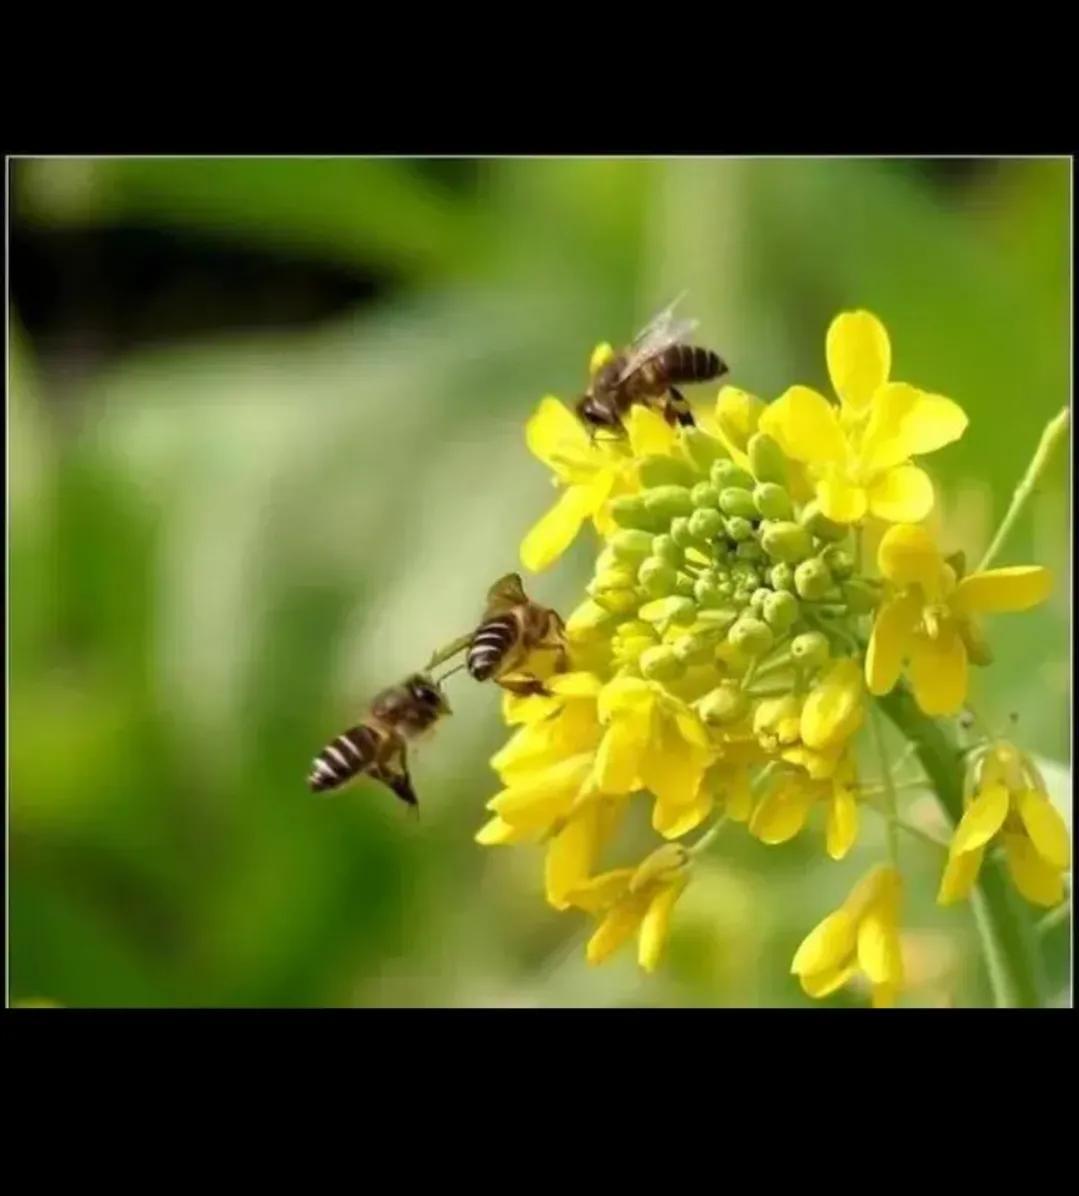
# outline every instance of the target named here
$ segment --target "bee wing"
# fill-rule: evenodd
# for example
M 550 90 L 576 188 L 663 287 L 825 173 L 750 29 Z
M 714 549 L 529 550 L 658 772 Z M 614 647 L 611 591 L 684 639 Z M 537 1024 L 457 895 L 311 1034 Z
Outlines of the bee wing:
M 687 294 L 688 290 L 684 290 L 663 309 L 658 313 L 636 334 L 631 343 L 631 348 L 635 348 L 642 341 L 656 330 L 671 323 L 674 310 Z
M 699 321 L 693 318 L 676 321 L 669 319 L 661 323 L 656 323 L 647 330 L 642 338 L 632 347 L 620 372 L 618 380 L 623 381 L 642 366 L 644 362 L 660 353 L 669 347 L 686 339 L 698 326 Z

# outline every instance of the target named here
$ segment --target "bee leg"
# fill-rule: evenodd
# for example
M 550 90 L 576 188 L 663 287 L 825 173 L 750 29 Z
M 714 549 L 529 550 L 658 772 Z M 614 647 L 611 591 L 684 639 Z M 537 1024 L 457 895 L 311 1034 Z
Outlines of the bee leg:
M 548 695 L 549 692 L 543 683 L 536 678 L 525 674 L 516 674 L 510 673 L 496 679 L 496 683 L 509 692 L 522 697 L 537 695 Z
M 672 386 L 669 390 L 669 398 L 665 413 L 668 417 L 667 423 L 676 424 L 683 426 L 695 426 L 695 421 L 690 407 L 687 401 L 680 391 Z
M 418 799 L 413 788 L 407 766 L 405 747 L 399 746 L 372 771 L 371 775 L 387 786 L 403 802 L 414 809 L 418 809 Z

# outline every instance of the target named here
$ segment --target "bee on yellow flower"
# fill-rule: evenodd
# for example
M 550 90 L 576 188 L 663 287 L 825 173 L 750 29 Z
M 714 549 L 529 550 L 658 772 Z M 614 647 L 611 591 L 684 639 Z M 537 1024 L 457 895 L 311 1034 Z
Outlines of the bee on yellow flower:
M 877 866 L 860 880 L 839 909 L 830 914 L 812 930 L 798 948 L 791 965 L 791 972 L 799 977 L 803 989 L 810 997 L 823 998 L 835 992 L 861 972 L 871 984 L 873 1007 L 893 1006 L 905 980 L 899 932 L 899 920 L 902 897 L 902 877 L 894 866 Z
M 944 561 L 926 528 L 900 523 L 888 529 L 878 548 L 878 566 L 892 588 L 892 596 L 879 607 L 866 655 L 866 684 L 873 695 L 887 694 L 895 685 L 906 662 L 915 697 L 922 711 L 930 715 L 956 714 L 967 697 L 969 659 L 978 664 L 988 663 L 987 650 L 974 620 L 977 614 L 1025 610 L 1045 600 L 1051 589 L 1050 571 L 1038 566 L 1019 566 L 977 572 L 959 579 L 952 565 Z
M 824 515 L 839 524 L 857 523 L 868 513 L 887 522 L 918 522 L 926 516 L 933 506 L 933 489 L 928 475 L 910 459 L 935 451 L 960 438 L 967 426 L 967 416 L 954 401 L 890 379 L 891 345 L 885 326 L 870 312 L 856 311 L 840 314 L 829 327 L 826 339 L 826 358 L 832 385 L 841 402 L 838 408 L 810 387 L 794 386 L 767 407 L 758 420 L 760 429 L 777 441 L 789 458 L 804 463 L 815 487 L 817 500 Z
M 966 795 L 964 815 L 955 830 L 937 899 L 942 906 L 966 899 L 973 889 L 987 849 L 995 840 L 1003 845 L 1007 866 L 1015 887 L 1029 903 L 1052 908 L 1063 899 L 1063 876 L 1071 864 L 1071 847 L 1067 827 L 1045 792 L 1044 785 L 1032 763 L 1013 745 L 1003 740 L 988 746 L 974 762 L 972 771 L 973 791 Z

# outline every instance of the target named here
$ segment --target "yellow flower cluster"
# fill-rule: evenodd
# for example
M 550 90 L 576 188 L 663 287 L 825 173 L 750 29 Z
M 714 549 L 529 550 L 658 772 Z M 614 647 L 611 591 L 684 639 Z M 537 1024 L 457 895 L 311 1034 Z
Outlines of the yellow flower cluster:
M 838 405 L 807 387 L 794 386 L 770 404 L 729 386 L 691 428 L 675 428 L 642 403 L 630 407 L 624 439 L 594 439 L 559 398 L 545 397 L 527 426 L 527 445 L 553 472 L 562 494 L 522 541 L 521 562 L 535 572 L 554 564 L 590 519 L 603 542 L 585 599 L 567 620 L 570 669 L 550 679 L 543 695 L 504 697 L 504 717 L 515 733 L 491 761 L 501 783 L 477 840 L 485 845 L 544 844 L 546 898 L 555 909 L 578 909 L 599 918 L 586 957 L 597 964 L 637 934 L 639 964 L 650 972 L 659 961 L 675 905 L 711 828 L 690 847 L 677 842 L 697 829 L 731 819 L 767 845 L 787 842 L 822 808 L 827 853 L 836 861 L 847 855 L 859 835 L 855 743 L 871 697 L 893 689 L 905 667 L 916 701 L 928 715 L 954 714 L 966 699 L 968 661 L 985 664 L 988 652 L 973 617 L 980 612 L 1024 609 L 1046 597 L 1050 579 L 1042 568 L 1000 569 L 960 577 L 920 524 L 934 505 L 930 477 L 913 461 L 958 439 L 968 424 L 962 409 L 951 400 L 890 379 L 892 347 L 880 320 L 861 310 L 840 315 L 826 333 L 826 359 Z M 1067 860 L 1043 794 L 995 751 L 985 758 L 977 791 L 957 832 L 941 891 L 943 901 L 969 893 L 988 840 L 1000 834 L 1017 887 L 1033 901 L 1054 901 Z M 903 983 L 898 923 L 902 881 L 894 865 L 874 869 L 801 945 L 791 966 L 808 995 L 822 998 L 862 972 L 878 1005 L 893 1004 Z M 665 841 L 638 865 L 601 870 L 600 862 L 635 794 L 648 795 L 653 828 Z M 892 524 L 880 540 L 876 574 L 862 567 L 857 534 L 867 519 Z M 593 372 L 611 358 L 609 345 L 593 353 Z

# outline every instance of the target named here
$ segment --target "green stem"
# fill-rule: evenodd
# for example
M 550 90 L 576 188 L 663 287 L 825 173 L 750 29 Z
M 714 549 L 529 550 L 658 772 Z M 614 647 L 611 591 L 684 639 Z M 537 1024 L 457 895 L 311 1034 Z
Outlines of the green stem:
M 708 830 L 688 849 L 688 854 L 692 856 L 697 855 L 706 849 L 715 839 L 729 820 L 728 816 L 724 814 L 718 818 Z
M 1040 1007 L 1039 959 L 1029 917 L 1018 907 L 998 858 L 987 858 L 983 864 L 974 900 L 975 914 L 995 1002 L 998 1007 Z M 916 754 L 951 824 L 956 825 L 963 814 L 963 760 L 950 726 L 922 714 L 907 686 L 899 684 L 887 696 L 877 699 L 882 710 L 907 739 L 916 745 Z
M 1066 437 L 1070 415 L 1069 408 L 1065 408 L 1046 425 L 1037 449 L 1024 476 L 1015 490 L 1010 506 L 991 543 L 977 568 L 977 572 L 985 571 L 996 557 L 1013 528 L 1045 469 L 1058 443 Z
M 898 867 L 898 803 L 894 779 L 890 766 L 879 710 L 874 704 L 871 708 L 871 720 L 882 770 L 884 790 L 887 802 L 887 841 L 889 857 L 893 865 Z

